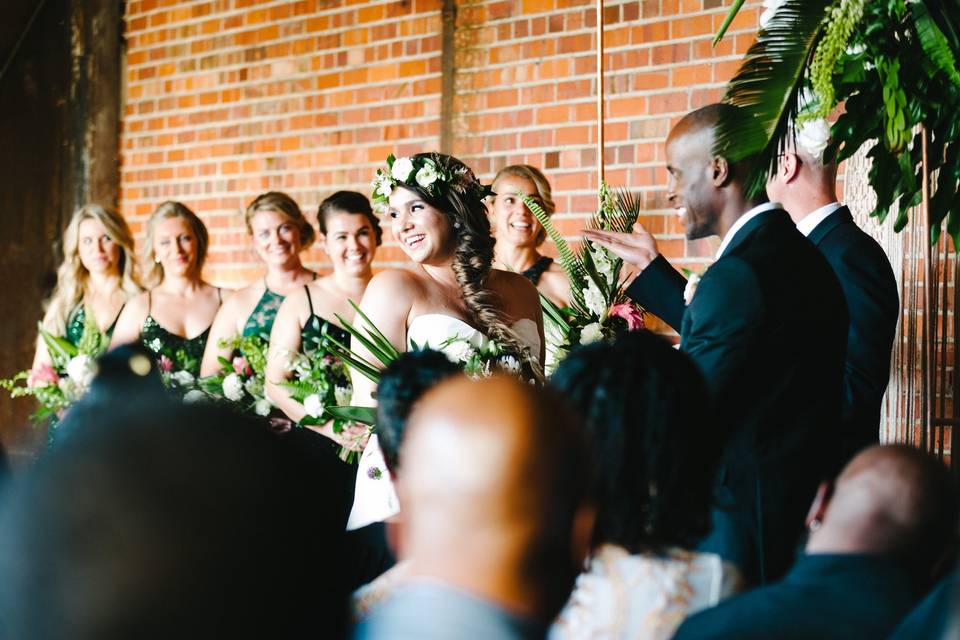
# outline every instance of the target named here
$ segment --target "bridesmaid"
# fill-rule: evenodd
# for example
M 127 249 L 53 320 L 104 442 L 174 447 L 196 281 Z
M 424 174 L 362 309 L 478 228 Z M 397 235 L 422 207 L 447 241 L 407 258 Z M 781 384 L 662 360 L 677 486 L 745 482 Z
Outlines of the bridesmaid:
M 511 165 L 502 169 L 496 174 L 492 186 L 495 195 L 492 207 L 496 239 L 495 252 L 495 262 L 508 270 L 519 272 L 536 286 L 540 292 L 560 307 L 568 306 L 570 297 L 570 282 L 561 266 L 551 258 L 540 254 L 538 250 L 546 238 L 546 232 L 529 209 L 525 206 L 521 196 L 531 196 L 549 217 L 556 210 L 551 195 L 551 187 L 547 179 L 540 170 L 529 165 Z
M 371 267 L 376 251 L 382 240 L 382 230 L 367 198 L 358 192 L 340 191 L 323 201 L 319 207 L 318 222 L 321 243 L 333 266 L 333 272 L 306 285 L 286 298 L 281 306 L 274 323 L 270 341 L 270 354 L 266 371 L 267 394 L 292 422 L 298 422 L 306 415 L 303 406 L 291 398 L 289 392 L 277 383 L 291 378 L 285 366 L 289 354 L 299 352 L 305 338 L 327 332 L 344 344 L 349 344 L 349 335 L 333 322 L 336 313 L 351 321 L 355 313 L 348 301 L 359 302 L 373 274 Z M 347 435 L 334 434 L 330 423 L 313 429 L 342 445 L 347 444 Z
M 83 333 L 87 315 L 91 314 L 99 330 L 109 335 L 113 330 L 120 312 L 129 298 L 140 293 L 141 289 L 136 278 L 132 236 L 126 223 L 118 214 L 97 204 L 88 204 L 74 212 L 63 236 L 64 259 L 57 272 L 57 284 L 47 304 L 42 326 L 52 335 L 64 337 L 76 346 Z M 33 367 L 52 364 L 43 339 L 38 338 Z
M 144 280 L 149 290 L 131 300 L 120 314 L 110 347 L 139 341 L 162 360 L 167 357 L 172 362 L 161 362 L 161 368 L 186 371 L 197 376 L 210 327 L 221 303 L 221 290 L 202 280 L 201 273 L 208 247 L 208 233 L 202 221 L 183 203 L 168 201 L 158 207 L 147 222 L 144 259 L 147 270 Z
M 300 254 L 314 242 L 315 232 L 295 201 L 285 193 L 269 192 L 257 197 L 246 209 L 245 220 L 248 231 L 252 237 L 254 250 L 267 267 L 264 277 L 232 294 L 219 310 L 211 328 L 201 367 L 201 376 L 214 375 L 221 369 L 219 358 L 231 358 L 230 348 L 219 348 L 219 341 L 240 334 L 245 336 L 256 335 L 268 341 L 278 311 L 285 296 L 317 278 L 316 274 L 303 266 Z

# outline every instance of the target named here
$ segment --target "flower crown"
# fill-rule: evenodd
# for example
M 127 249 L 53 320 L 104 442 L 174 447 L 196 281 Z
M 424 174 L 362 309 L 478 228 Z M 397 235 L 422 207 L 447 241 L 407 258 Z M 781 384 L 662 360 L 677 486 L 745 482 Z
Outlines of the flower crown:
M 395 187 L 404 185 L 419 188 L 435 198 L 441 197 L 445 188 L 452 189 L 462 195 L 471 193 L 481 200 L 493 193 L 490 185 L 481 184 L 470 169 L 464 165 L 451 169 L 438 154 L 396 158 L 392 154 L 387 157 L 387 170 L 378 169 L 371 185 L 373 189 L 372 201 L 377 204 L 386 205 Z

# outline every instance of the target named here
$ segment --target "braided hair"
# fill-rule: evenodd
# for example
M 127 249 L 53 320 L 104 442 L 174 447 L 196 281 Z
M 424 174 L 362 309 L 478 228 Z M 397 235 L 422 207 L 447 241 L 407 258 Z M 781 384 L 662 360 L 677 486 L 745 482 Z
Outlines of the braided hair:
M 518 355 L 527 373 L 539 378 L 541 371 L 538 354 L 534 354 L 531 348 L 523 343 L 506 323 L 496 305 L 497 295 L 485 285 L 492 267 L 495 240 L 492 234 L 486 207 L 482 199 L 484 190 L 471 169 L 457 158 L 444 154 L 433 152 L 415 155 L 414 159 L 429 158 L 447 174 L 454 177 L 443 189 L 425 189 L 416 184 L 403 184 L 404 188 L 414 191 L 426 202 L 447 216 L 456 234 L 457 242 L 452 267 L 460 288 L 462 297 L 474 322 L 479 329 L 505 349 Z

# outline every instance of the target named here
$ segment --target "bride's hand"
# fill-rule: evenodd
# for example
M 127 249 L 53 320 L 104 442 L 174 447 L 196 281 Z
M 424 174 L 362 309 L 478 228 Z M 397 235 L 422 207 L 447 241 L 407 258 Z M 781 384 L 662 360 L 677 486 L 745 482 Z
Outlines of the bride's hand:
M 356 423 L 349 423 L 343 427 L 339 434 L 336 434 L 336 438 L 343 448 L 352 451 L 362 452 L 365 448 L 371 434 L 371 430 L 368 426 Z
M 655 238 L 639 223 L 634 223 L 632 233 L 625 233 L 588 229 L 583 230 L 584 235 L 590 240 L 604 247 L 621 258 L 626 262 L 644 270 L 659 254 Z

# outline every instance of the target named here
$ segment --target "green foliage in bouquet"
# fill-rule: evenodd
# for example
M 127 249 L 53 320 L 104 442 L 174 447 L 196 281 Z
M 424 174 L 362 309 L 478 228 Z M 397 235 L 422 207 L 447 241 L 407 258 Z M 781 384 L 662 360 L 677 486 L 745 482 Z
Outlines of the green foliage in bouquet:
M 349 421 L 335 415 L 334 409 L 349 402 L 352 395 L 352 387 L 348 370 L 343 360 L 338 357 L 335 338 L 325 332 L 305 338 L 300 354 L 290 354 L 288 368 L 294 373 L 294 379 L 280 383 L 290 394 L 291 398 L 303 405 L 306 413 L 300 425 L 321 425 L 333 418 L 333 431 L 338 434 Z
M 938 242 L 945 222 L 955 250 L 960 250 L 960 199 L 957 188 L 960 177 L 960 69 L 960 3 L 953 0 L 784 0 L 746 54 L 743 64 L 728 85 L 724 101 L 742 107 L 740 113 L 720 121 L 715 151 L 736 160 L 757 154 L 761 160 L 749 181 L 751 193 L 759 193 L 786 144 L 797 137 L 797 130 L 807 119 L 824 117 L 843 104 L 843 112 L 831 127 L 832 141 L 824 152 L 824 158 L 844 161 L 866 145 L 873 145 L 867 155 L 873 162 L 867 179 L 879 199 L 873 214 L 882 223 L 894 207 L 900 208 L 893 228 L 900 232 L 908 222 L 909 209 L 921 203 L 924 177 L 921 167 L 923 149 L 920 126 L 927 131 L 928 172 L 935 177 L 930 186 L 930 242 Z M 800 113 L 800 95 L 809 87 L 816 98 L 810 113 Z M 733 4 L 717 40 L 743 4 Z
M 560 263 L 569 278 L 571 286 L 570 308 L 561 308 L 541 294 L 541 302 L 547 326 L 548 342 L 555 360 L 561 359 L 575 345 L 612 337 L 643 326 L 643 311 L 624 295 L 623 260 L 586 238 L 575 252 L 553 225 L 551 219 L 533 198 L 518 194 L 542 226 L 557 248 Z M 630 232 L 640 212 L 641 204 L 637 197 L 625 190 L 611 191 L 606 183 L 602 181 L 599 192 L 599 207 L 587 226 L 595 229 L 625 233 Z
M 217 345 L 221 348 L 228 349 L 237 355 L 231 359 L 218 357 L 221 367 L 217 374 L 198 379 L 197 385 L 204 396 L 226 404 L 243 412 L 252 412 L 260 416 L 267 416 L 274 405 L 265 395 L 265 373 L 269 343 L 259 335 L 237 335 L 231 338 L 221 339 Z
M 0 380 L 0 387 L 8 390 L 13 398 L 32 396 L 37 400 L 39 407 L 31 416 L 31 420 L 38 424 L 52 418 L 78 400 L 85 394 L 97 371 L 95 359 L 104 353 L 109 345 L 109 337 L 100 331 L 92 313 L 87 310 L 81 336 L 76 346 L 63 337 L 52 335 L 39 324 L 38 329 L 53 365 L 41 365 L 35 369 L 21 371 L 8 379 Z

